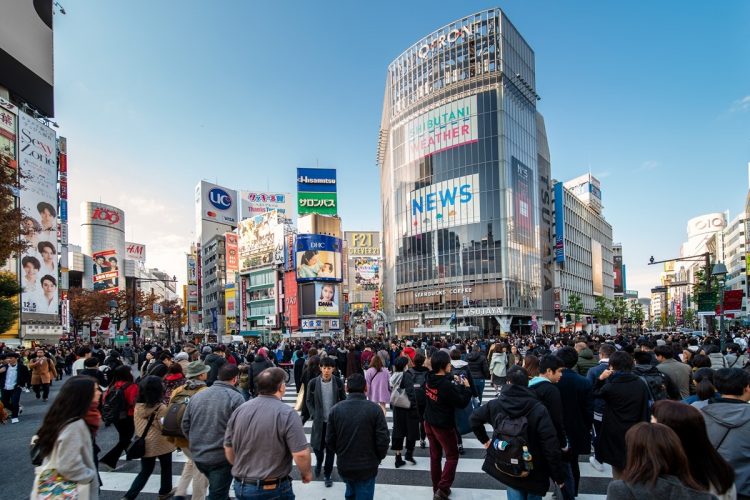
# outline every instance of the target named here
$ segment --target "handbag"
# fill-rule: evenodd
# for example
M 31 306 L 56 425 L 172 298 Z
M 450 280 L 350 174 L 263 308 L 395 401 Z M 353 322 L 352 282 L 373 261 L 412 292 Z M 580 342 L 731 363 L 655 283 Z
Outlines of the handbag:
M 58 449 L 56 445 L 50 455 L 50 459 L 46 465 L 37 467 L 36 466 L 34 483 L 30 498 L 32 500 L 89 500 L 91 495 L 91 483 L 79 483 L 65 479 L 56 469 Z
M 393 408 L 411 409 L 411 403 L 404 387 L 404 377 L 402 376 L 398 387 L 394 387 L 390 395 L 390 403 Z
M 295 405 L 295 409 L 296 411 L 300 411 L 304 408 L 305 402 L 305 387 L 303 384 L 300 391 L 297 395 L 297 397 Z
M 131 442 L 126 450 L 126 459 L 131 460 L 143 458 L 145 456 L 146 450 L 145 439 L 156 415 L 156 411 L 154 411 L 149 419 L 142 436 L 134 436 L 131 441 Z

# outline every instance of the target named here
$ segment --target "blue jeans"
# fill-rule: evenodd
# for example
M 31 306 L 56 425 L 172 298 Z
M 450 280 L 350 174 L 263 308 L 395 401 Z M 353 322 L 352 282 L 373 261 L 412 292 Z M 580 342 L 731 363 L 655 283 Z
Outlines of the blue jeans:
M 506 490 L 507 500 L 542 500 L 542 496 L 532 494 L 521 490 L 517 490 L 510 487 L 506 486 Z
M 209 483 L 208 493 L 206 497 L 207 500 L 225 500 L 229 498 L 229 493 L 232 481 L 232 465 L 227 461 L 217 464 L 207 464 L 194 461 L 195 465 L 201 473 L 205 475 Z
M 293 492 L 291 481 L 286 481 L 273 490 L 265 490 L 254 485 L 249 484 L 245 484 L 235 481 L 234 486 L 235 495 L 238 500 L 294 500 L 295 496 Z
M 357 481 L 349 480 L 343 477 L 342 478 L 346 486 L 345 499 L 350 500 L 372 500 L 374 497 L 374 491 L 376 480 L 376 475 L 371 478 L 366 480 L 361 480 Z
M 474 378 L 473 381 L 476 388 L 478 392 L 478 398 L 480 405 L 482 402 L 483 394 L 485 387 L 485 383 L 486 383 L 485 379 L 481 378 L 480 379 Z

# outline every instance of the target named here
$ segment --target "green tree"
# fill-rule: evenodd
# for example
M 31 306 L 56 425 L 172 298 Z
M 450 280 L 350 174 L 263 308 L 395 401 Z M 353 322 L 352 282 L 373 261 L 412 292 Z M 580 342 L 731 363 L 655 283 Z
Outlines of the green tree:
M 633 301 L 631 304 L 630 317 L 633 322 L 640 332 L 645 316 L 642 305 L 636 301 Z
M 683 322 L 684 326 L 690 328 L 694 328 L 695 322 L 695 311 L 689 307 L 684 310 L 683 316 Z
M 576 294 L 571 294 L 568 298 L 568 307 L 567 312 L 571 313 L 573 316 L 574 323 L 577 323 L 581 317 L 583 313 L 583 303 L 581 297 Z
M 22 254 L 29 246 L 28 241 L 20 237 L 30 233 L 31 228 L 22 224 L 24 213 L 17 205 L 15 196 L 20 188 L 23 177 L 14 166 L 10 157 L 5 155 L 0 150 L 0 266 L 5 265 L 9 258 Z
M 605 297 L 601 296 L 597 296 L 595 299 L 595 306 L 594 313 L 598 320 L 600 325 L 608 325 L 611 321 L 613 312 L 610 306 L 610 301 Z
M 21 292 L 21 288 L 15 275 L 7 272 L 0 272 L 0 332 L 5 332 L 9 330 L 18 318 L 19 311 L 18 302 L 18 296 Z
M 614 299 L 612 303 L 613 318 L 617 320 L 620 326 L 626 317 L 627 317 L 628 307 L 627 303 L 623 297 L 619 296 Z

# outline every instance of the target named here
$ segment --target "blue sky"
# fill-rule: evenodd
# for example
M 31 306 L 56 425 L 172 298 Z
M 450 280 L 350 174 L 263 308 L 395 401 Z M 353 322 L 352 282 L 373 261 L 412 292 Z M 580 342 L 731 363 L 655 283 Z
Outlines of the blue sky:
M 148 262 L 184 280 L 184 256 L 194 228 L 193 188 L 201 178 L 240 189 L 295 191 L 295 168 L 302 165 L 338 168 L 340 209 L 346 229 L 380 229 L 378 175 L 375 157 L 387 65 L 408 46 L 440 26 L 482 9 L 500 6 L 535 51 L 539 109 L 545 117 L 555 179 L 566 180 L 590 170 L 601 179 L 606 218 L 613 224 L 615 241 L 623 242 L 629 288 L 646 293 L 657 280 L 658 270 L 644 265 L 652 253 L 657 259 L 677 256 L 689 218 L 703 213 L 728 210 L 733 218 L 745 204 L 750 156 L 750 44 L 747 37 L 750 1 L 579 2 L 515 0 L 497 3 L 418 1 L 342 2 L 195 2 L 97 2 L 61 0 L 68 15 L 55 15 L 56 120 L 69 143 L 71 239 L 78 243 L 79 202 L 97 199 L 126 209 L 127 239 L 147 244 Z

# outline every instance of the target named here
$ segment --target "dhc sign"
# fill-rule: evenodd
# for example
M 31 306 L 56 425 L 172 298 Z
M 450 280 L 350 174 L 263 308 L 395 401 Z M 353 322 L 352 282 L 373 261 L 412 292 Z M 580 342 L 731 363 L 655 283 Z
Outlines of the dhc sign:
M 479 177 L 478 173 L 440 182 L 411 192 L 409 199 L 409 234 L 419 234 L 433 230 L 480 222 L 480 208 Z

